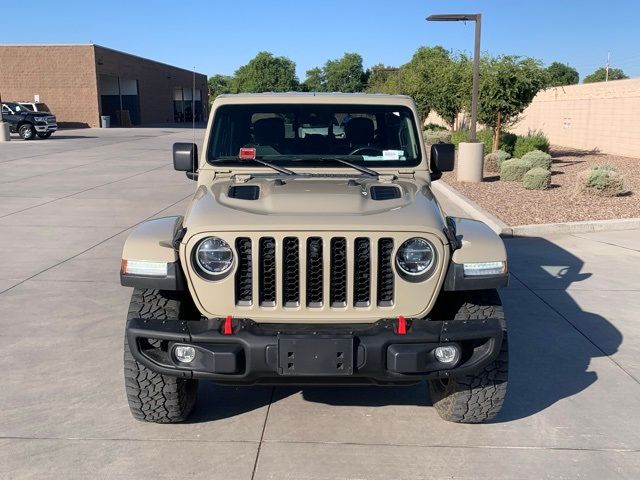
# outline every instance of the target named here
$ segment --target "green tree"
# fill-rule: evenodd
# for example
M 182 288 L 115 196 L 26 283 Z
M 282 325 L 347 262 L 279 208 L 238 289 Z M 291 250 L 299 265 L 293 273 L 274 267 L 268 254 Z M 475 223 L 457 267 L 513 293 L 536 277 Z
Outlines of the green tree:
M 430 87 L 428 91 L 429 102 L 433 110 L 437 112 L 440 117 L 448 123 L 453 131 L 455 128 L 455 122 L 458 115 L 463 109 L 465 105 L 470 103 L 472 79 L 472 64 L 468 57 L 462 54 L 455 57 L 440 60 L 432 68 Z
M 304 90 L 312 92 L 320 92 L 325 91 L 325 82 L 323 70 L 318 67 L 316 67 L 306 71 L 306 78 L 303 84 Z
M 504 125 L 512 124 L 517 120 L 517 116 L 528 106 L 538 92 L 547 85 L 547 75 L 538 60 L 513 56 L 501 56 L 496 58 L 484 57 L 481 66 L 481 75 L 479 88 L 478 121 L 483 124 L 493 129 L 493 150 L 498 150 L 500 133 Z
M 258 53 L 254 58 L 245 65 L 236 70 L 234 83 L 237 85 L 237 92 L 279 92 L 297 90 L 299 86 L 295 71 L 295 63 L 286 57 L 276 57 L 271 53 L 262 51 Z
M 584 83 L 592 83 L 606 81 L 607 77 L 606 67 L 601 67 L 591 74 L 586 76 L 584 79 Z M 620 69 L 614 68 L 610 68 L 608 74 L 608 80 L 616 80 L 630 78 Z
M 361 56 L 356 53 L 345 53 L 342 58 L 328 61 L 324 65 L 322 73 L 323 86 L 326 91 L 345 92 L 359 92 L 363 91 L 367 80 L 363 67 L 363 61 Z
M 208 79 L 208 83 L 209 101 L 212 102 L 219 94 L 235 93 L 234 77 L 218 74 L 216 74 Z
M 579 82 L 579 74 L 576 69 L 568 65 L 557 62 L 552 62 L 546 69 L 548 77 L 548 85 L 552 87 L 562 86 L 576 84 Z
M 397 94 L 401 93 L 401 82 L 400 68 L 386 66 L 383 64 L 377 64 L 370 68 L 367 76 L 368 80 L 367 85 L 365 90 L 369 93 L 374 93 Z

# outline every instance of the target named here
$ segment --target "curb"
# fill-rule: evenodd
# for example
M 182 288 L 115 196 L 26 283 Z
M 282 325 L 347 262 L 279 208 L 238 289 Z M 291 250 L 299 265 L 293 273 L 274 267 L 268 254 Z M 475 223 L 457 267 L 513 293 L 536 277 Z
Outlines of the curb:
M 632 218 L 556 223 L 510 226 L 481 207 L 441 180 L 431 183 L 433 190 L 445 196 L 458 207 L 466 212 L 475 219 L 484 222 L 501 237 L 526 237 L 555 234 L 571 234 L 621 230 L 640 229 L 640 218 Z

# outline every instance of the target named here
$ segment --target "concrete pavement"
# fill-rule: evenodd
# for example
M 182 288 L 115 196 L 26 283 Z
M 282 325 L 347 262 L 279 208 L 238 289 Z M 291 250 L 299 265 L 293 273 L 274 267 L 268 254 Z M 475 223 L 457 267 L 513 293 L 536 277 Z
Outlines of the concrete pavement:
M 0 145 L 0 373 L 0 478 L 200 478 L 253 479 L 584 478 L 640 478 L 640 327 L 636 317 L 640 307 L 640 231 L 627 231 L 506 240 L 513 281 L 501 294 L 509 321 L 511 354 L 509 392 L 503 414 L 489 425 L 458 425 L 442 422 L 432 408 L 424 385 L 400 388 L 314 388 L 224 387 L 202 383 L 194 419 L 178 426 L 137 423 L 128 412 L 122 377 L 122 336 L 130 289 L 119 286 L 118 271 L 122 245 L 131 227 L 149 217 L 183 213 L 195 184 L 171 169 L 171 143 L 191 140 L 190 130 L 152 129 L 58 131 L 50 140 L 16 141 Z

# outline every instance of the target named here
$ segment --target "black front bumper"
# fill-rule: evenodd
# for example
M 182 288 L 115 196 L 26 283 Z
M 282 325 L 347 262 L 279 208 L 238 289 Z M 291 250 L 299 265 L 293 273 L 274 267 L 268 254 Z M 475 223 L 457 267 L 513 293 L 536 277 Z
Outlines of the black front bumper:
M 163 374 L 188 378 L 208 379 L 219 383 L 240 384 L 264 383 L 281 384 L 345 384 L 372 383 L 387 384 L 414 383 L 430 378 L 444 378 L 469 374 L 481 369 L 497 357 L 501 347 L 503 332 L 499 319 L 445 321 L 407 320 L 407 334 L 398 334 L 398 320 L 384 319 L 372 324 L 260 324 L 246 319 L 232 320 L 233 334 L 223 335 L 223 319 L 192 321 L 165 321 L 134 318 L 127 322 L 127 332 L 129 347 L 136 360 L 152 370 Z M 456 345 L 460 352 L 458 360 L 453 366 L 438 362 L 433 352 L 437 346 Z M 173 352 L 176 345 L 193 346 L 196 351 L 195 359 L 188 364 L 177 360 Z

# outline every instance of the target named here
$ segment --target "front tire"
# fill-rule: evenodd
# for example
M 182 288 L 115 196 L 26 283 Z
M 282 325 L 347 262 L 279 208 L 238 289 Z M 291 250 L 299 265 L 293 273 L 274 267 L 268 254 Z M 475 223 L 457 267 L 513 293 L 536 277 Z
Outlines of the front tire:
M 484 319 L 495 318 L 500 319 L 503 325 L 503 339 L 498 358 L 476 373 L 455 378 L 429 380 L 429 389 L 433 405 L 442 419 L 458 423 L 481 423 L 493 419 L 502 408 L 507 390 L 508 370 L 508 344 L 506 324 L 499 295 L 494 289 L 485 291 L 448 293 L 441 303 L 454 320 Z
M 20 136 L 23 140 L 30 140 L 34 138 L 36 133 L 35 129 L 33 125 L 29 123 L 24 123 L 26 124 L 23 124 L 19 127 L 18 132 Z
M 133 417 L 141 421 L 159 423 L 178 423 L 186 420 L 195 406 L 197 396 L 198 380 L 184 379 L 160 374 L 152 371 L 135 360 L 130 350 L 126 333 L 124 343 L 124 372 L 125 384 L 129 406 Z M 136 318 L 144 318 L 164 320 L 178 320 L 182 318 L 187 318 L 189 302 L 178 292 L 174 292 L 135 288 L 132 295 L 127 319 Z

